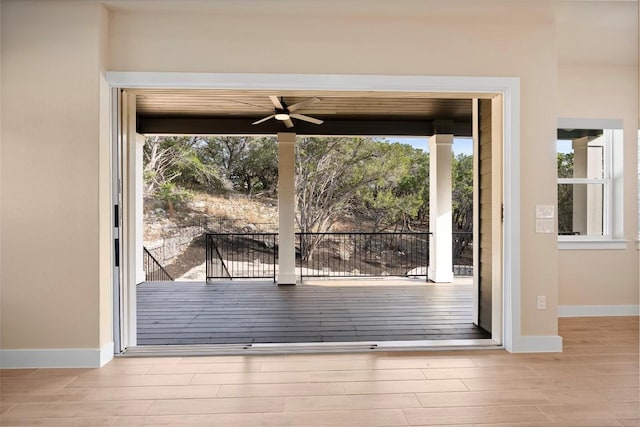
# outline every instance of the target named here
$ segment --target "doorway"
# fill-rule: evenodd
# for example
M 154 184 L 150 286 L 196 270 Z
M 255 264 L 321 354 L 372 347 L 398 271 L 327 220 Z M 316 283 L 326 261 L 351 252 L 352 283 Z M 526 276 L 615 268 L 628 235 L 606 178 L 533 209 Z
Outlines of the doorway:
M 498 281 L 489 283 L 485 280 L 484 283 L 485 289 L 484 296 L 486 297 L 487 293 L 486 289 L 491 289 L 491 299 L 492 303 L 490 311 L 487 311 L 486 304 L 484 310 L 480 308 L 478 311 L 478 322 L 485 317 L 487 313 L 490 313 L 492 328 L 492 342 L 498 345 L 503 344 L 508 347 L 509 337 L 502 333 L 503 328 L 502 321 L 502 304 L 503 296 L 511 290 L 503 290 L 502 285 L 501 287 L 505 271 L 509 270 L 509 272 L 513 274 L 515 270 L 505 268 L 505 263 L 503 263 L 502 254 L 503 238 L 510 234 L 506 232 L 503 236 L 502 233 L 498 236 L 492 234 L 491 242 L 491 246 L 485 245 L 484 255 L 486 256 L 489 248 L 492 248 L 491 253 L 495 253 L 491 257 L 492 261 L 491 265 L 496 268 L 490 273 L 486 273 L 492 275 Z M 132 279 L 130 274 L 128 278 L 124 278 L 122 282 L 130 281 L 126 286 L 121 286 L 121 288 L 125 297 L 129 296 L 128 303 L 129 301 L 128 309 L 123 310 L 130 314 L 123 316 L 125 324 L 129 323 L 129 336 L 123 341 L 129 344 L 124 346 L 127 347 L 135 346 L 135 339 L 132 339 L 131 334 L 131 322 L 132 316 L 130 315 L 131 311 L 135 311 L 135 309 L 132 310 L 131 285 L 136 279 Z M 491 102 L 495 111 L 500 111 L 503 107 L 502 97 L 496 96 L 496 92 L 487 93 L 466 93 L 465 97 L 473 97 L 473 99 L 486 99 L 488 100 L 495 99 Z M 494 172 L 502 172 L 502 156 L 498 155 L 491 164 L 498 167 Z M 500 197 L 494 197 L 494 201 L 502 199 L 502 192 L 507 190 L 499 186 L 495 185 L 494 191 L 497 191 Z M 501 140 L 501 133 L 498 138 L 493 138 L 494 144 L 501 145 L 505 143 Z M 502 184 L 502 177 L 499 175 L 492 175 L 494 178 L 494 182 Z M 508 92 L 515 88 L 511 85 L 506 85 L 505 90 L 510 96 L 513 95 L 513 92 Z M 134 227 L 130 225 L 129 233 L 124 235 L 126 241 L 126 236 L 135 236 L 135 231 L 130 229 Z M 433 96 L 439 95 L 444 97 L 446 93 L 441 91 L 429 93 Z M 478 307 L 481 307 L 482 299 L 480 292 L 478 295 Z M 135 112 L 135 103 L 130 103 L 126 105 Z M 514 226 L 510 224 L 506 215 L 505 220 L 505 225 Z M 130 110 L 124 115 L 128 115 L 131 117 L 135 117 L 135 115 L 132 116 L 132 111 Z M 135 203 L 129 198 L 125 197 L 124 199 L 130 200 L 130 206 Z M 502 206 L 501 204 L 499 210 L 501 218 L 502 215 Z M 495 209 L 493 208 L 491 215 L 495 215 Z M 127 140 L 126 136 L 123 136 L 122 140 L 125 141 Z M 125 245 L 131 245 L 131 241 L 127 244 L 125 241 Z M 508 330 L 513 331 L 511 327 L 507 327 Z M 130 123 L 134 122 L 133 118 L 131 118 Z M 481 230 L 482 224 L 480 227 L 475 229 Z M 478 286 L 479 291 L 483 286 Z M 131 160 L 136 156 L 130 156 Z M 503 127 L 500 123 L 501 132 Z M 132 131 L 131 127 L 129 127 L 129 131 Z M 517 252 L 517 248 L 512 250 Z M 129 260 L 131 260 L 132 256 L 129 256 Z M 129 159 L 129 165 L 132 163 Z M 496 252 L 495 248 L 499 248 Z M 131 263 L 135 263 L 135 261 L 131 261 Z M 514 323 L 512 322 L 504 322 L 507 323 Z M 135 88 L 135 86 L 129 86 Z M 487 168 L 483 168 L 484 171 Z M 496 203 L 492 203 L 493 206 Z M 479 280 L 478 283 L 482 283 Z M 135 302 L 135 296 L 133 300 Z M 496 319 L 500 319 L 497 322 Z M 132 138 L 127 139 L 131 140 Z

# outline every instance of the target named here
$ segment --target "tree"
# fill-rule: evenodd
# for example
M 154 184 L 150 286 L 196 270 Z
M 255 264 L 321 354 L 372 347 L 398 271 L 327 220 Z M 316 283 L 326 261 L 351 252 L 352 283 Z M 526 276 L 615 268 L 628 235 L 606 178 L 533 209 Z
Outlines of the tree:
M 207 139 L 199 137 L 168 137 L 152 136 L 146 138 L 143 152 L 144 164 L 144 192 L 145 196 L 155 195 L 168 203 L 170 208 L 173 209 L 173 203 L 188 196 L 187 188 L 219 189 L 224 187 L 224 178 L 215 164 L 205 161 L 200 155 L 199 149 L 207 143 Z
M 473 156 L 463 154 L 459 154 L 452 159 L 452 226 L 454 233 L 459 231 L 459 234 L 455 234 L 453 240 L 453 260 L 460 259 L 464 251 L 472 241 L 473 237 L 472 233 L 473 229 Z
M 295 180 L 296 196 L 296 223 L 301 232 L 326 232 L 340 218 L 350 215 L 357 202 L 358 192 L 361 188 L 375 184 L 384 171 L 379 168 L 377 144 L 371 138 L 319 138 L 303 137 L 298 140 L 296 155 L 296 176 Z M 321 236 L 313 236 L 305 240 L 305 245 L 301 250 L 303 259 L 311 259 L 314 249 L 321 240 Z
M 240 161 L 235 164 L 233 168 L 233 175 L 236 180 L 236 188 L 250 195 L 259 192 L 271 195 L 277 194 L 278 174 L 278 151 L 276 138 L 256 138 L 249 140 Z
M 383 141 L 377 142 L 379 155 L 372 167 L 380 172 L 376 182 L 358 190 L 360 205 L 359 213 L 364 217 L 368 217 L 371 223 L 371 231 L 378 232 L 392 227 L 399 230 L 411 229 L 411 223 L 413 219 L 417 218 L 419 211 L 425 202 L 425 186 L 428 190 L 428 154 L 409 145 L 396 143 L 392 144 Z
M 277 139 L 272 137 L 265 137 L 259 138 L 247 136 L 232 137 L 208 137 L 206 144 L 197 149 L 203 161 L 217 164 L 228 182 L 232 185 L 234 190 L 240 192 L 251 195 L 255 192 L 260 192 L 272 195 L 277 193 L 278 164 L 277 151 Z

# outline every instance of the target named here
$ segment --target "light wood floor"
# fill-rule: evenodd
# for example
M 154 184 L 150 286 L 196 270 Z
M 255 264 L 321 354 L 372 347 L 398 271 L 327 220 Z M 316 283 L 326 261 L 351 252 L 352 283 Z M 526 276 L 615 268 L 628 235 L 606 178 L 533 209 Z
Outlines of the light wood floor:
M 0 425 L 95 426 L 165 425 L 246 426 L 511 426 L 640 426 L 638 317 L 619 318 L 577 318 L 560 320 L 560 333 L 564 338 L 564 352 L 553 354 L 510 354 L 500 350 L 485 351 L 377 353 L 151 358 L 117 358 L 101 369 L 30 369 L 1 371 Z

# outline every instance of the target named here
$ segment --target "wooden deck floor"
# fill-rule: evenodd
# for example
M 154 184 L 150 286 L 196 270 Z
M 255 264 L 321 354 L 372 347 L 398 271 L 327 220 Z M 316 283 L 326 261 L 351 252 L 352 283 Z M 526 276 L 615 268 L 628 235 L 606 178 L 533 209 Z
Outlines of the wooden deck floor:
M 385 341 L 399 341 L 490 338 L 488 333 L 472 324 L 472 305 L 471 284 L 427 284 L 413 279 L 368 281 L 315 281 L 295 286 L 279 286 L 263 282 L 204 283 L 200 282 L 165 282 L 143 283 L 137 288 L 138 345 L 238 344 L 261 343 Z

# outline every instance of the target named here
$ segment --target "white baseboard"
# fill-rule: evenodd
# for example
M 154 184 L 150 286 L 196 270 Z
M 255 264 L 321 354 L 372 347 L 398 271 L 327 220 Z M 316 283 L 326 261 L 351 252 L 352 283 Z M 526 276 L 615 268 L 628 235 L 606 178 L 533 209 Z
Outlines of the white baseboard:
M 106 344 L 99 349 L 0 349 L 0 368 L 4 369 L 17 368 L 98 368 L 104 365 L 113 358 L 114 348 L 113 341 Z
M 520 336 L 516 343 L 514 342 L 509 352 L 518 353 L 535 353 L 558 352 L 562 352 L 562 336 Z
M 640 305 L 562 305 L 558 307 L 558 317 L 594 317 L 617 316 L 636 316 L 640 315 Z

